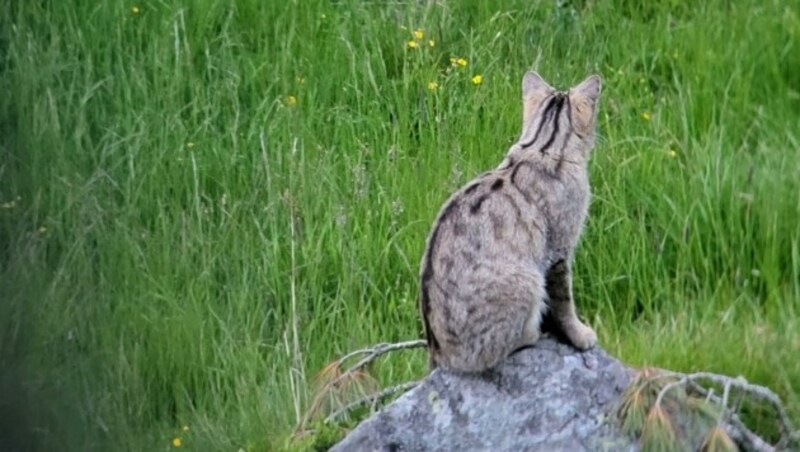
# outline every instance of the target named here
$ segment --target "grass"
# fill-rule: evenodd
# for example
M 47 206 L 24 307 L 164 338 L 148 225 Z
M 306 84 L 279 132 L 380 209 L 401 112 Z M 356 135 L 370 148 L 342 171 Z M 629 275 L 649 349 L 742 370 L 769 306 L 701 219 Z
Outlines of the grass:
M 370 343 L 418 338 L 421 330 L 416 307 L 416 275 L 427 232 L 439 206 L 453 189 L 499 161 L 520 130 L 520 77 L 532 67 L 561 89 L 596 71 L 604 76 L 598 143 L 591 166 L 594 200 L 575 264 L 575 290 L 580 312 L 598 331 L 602 345 L 627 363 L 740 375 L 779 391 L 795 420 L 800 418 L 800 133 L 800 7 L 784 1 L 634 2 L 387 2 L 327 1 L 279 2 L 202 0 L 121 2 L 0 2 L 0 299 L 0 415 L 7 444 L 39 448 L 165 450 L 177 436 L 189 450 L 270 450 L 282 447 L 313 396 L 313 376 L 333 358 Z M 426 371 L 422 352 L 407 352 L 372 371 L 383 385 L 418 377 Z M 426 33 L 416 50 L 406 46 L 418 27 Z M 450 68 L 452 56 L 466 58 L 466 67 Z

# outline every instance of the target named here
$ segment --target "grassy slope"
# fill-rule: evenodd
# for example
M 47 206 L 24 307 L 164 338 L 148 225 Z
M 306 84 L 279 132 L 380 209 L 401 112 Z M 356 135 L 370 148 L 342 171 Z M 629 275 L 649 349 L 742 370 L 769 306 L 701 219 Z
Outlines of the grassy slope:
M 629 363 L 739 374 L 777 389 L 800 418 L 800 181 L 800 129 L 800 14 L 788 1 L 674 2 L 643 8 L 637 2 L 569 7 L 524 0 L 497 6 L 334 3 L 324 1 L 278 2 L 145 1 L 136 15 L 125 2 L 0 2 L 0 147 L 0 204 L 0 218 L 1 272 L 0 359 L 7 370 L 0 382 L 14 396 L 1 414 L 41 428 L 21 441 L 52 446 L 65 440 L 86 449 L 111 444 L 137 449 L 164 448 L 174 435 L 182 435 L 185 446 L 226 450 L 276 448 L 309 403 L 312 375 L 334 356 L 365 344 L 418 337 L 420 329 L 415 306 L 417 264 L 430 223 L 448 192 L 498 161 L 519 130 L 519 80 L 530 66 L 562 88 L 595 71 L 605 76 L 599 142 L 591 167 L 595 196 L 587 229 L 577 257 L 575 289 L 582 314 L 599 330 L 602 345 Z M 424 356 L 418 352 L 395 358 L 375 371 L 384 384 L 424 373 Z M 415 27 L 423 28 L 436 47 L 405 48 Z M 468 67 L 446 72 L 450 56 L 466 56 Z M 480 87 L 468 82 L 475 73 L 484 75 Z

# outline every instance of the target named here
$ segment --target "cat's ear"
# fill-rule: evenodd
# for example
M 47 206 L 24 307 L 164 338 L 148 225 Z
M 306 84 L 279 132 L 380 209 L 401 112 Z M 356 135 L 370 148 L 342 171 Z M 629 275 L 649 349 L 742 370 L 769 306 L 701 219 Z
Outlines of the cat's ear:
M 594 74 L 589 76 L 579 84 L 570 90 L 570 94 L 576 97 L 582 97 L 594 103 L 596 103 L 599 98 L 602 83 L 599 75 Z
M 536 111 L 543 99 L 555 91 L 537 72 L 530 71 L 525 74 L 522 83 L 523 111 L 523 127 L 525 126 Z
M 543 91 L 550 92 L 554 90 L 539 74 L 533 71 L 528 71 L 525 75 L 523 79 L 522 87 L 523 97 L 527 96 L 535 91 Z
M 590 134 L 594 130 L 602 84 L 601 79 L 599 75 L 591 75 L 582 82 L 569 90 L 570 101 L 572 108 L 572 115 L 573 125 L 578 133 L 584 135 Z

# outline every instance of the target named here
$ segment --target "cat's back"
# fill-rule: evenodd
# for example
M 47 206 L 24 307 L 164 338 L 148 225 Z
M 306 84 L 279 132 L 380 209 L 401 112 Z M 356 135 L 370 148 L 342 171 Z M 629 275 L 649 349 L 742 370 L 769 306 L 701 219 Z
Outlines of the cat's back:
M 436 278 L 442 284 L 464 285 L 464 278 L 469 275 L 484 272 L 495 274 L 505 271 L 509 265 L 519 264 L 532 265 L 540 259 L 536 244 L 544 241 L 545 227 L 541 212 L 535 205 L 531 205 L 524 195 L 511 184 L 509 171 L 496 170 L 485 173 L 467 184 L 457 191 L 443 204 L 428 239 L 428 245 L 422 267 L 423 278 Z

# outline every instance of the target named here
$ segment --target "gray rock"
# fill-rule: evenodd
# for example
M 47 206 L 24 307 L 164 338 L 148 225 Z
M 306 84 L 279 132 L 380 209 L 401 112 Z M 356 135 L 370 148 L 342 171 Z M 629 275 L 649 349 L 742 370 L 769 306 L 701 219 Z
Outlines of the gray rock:
M 435 370 L 418 386 L 402 396 L 362 423 L 331 450 L 338 451 L 380 451 L 471 450 L 520 451 L 524 450 L 567 451 L 621 451 L 638 449 L 635 440 L 624 435 L 616 427 L 613 412 L 619 396 L 633 379 L 633 371 L 597 347 L 584 353 L 546 336 L 534 347 L 521 350 L 514 354 L 495 370 L 478 375 L 465 375 Z

